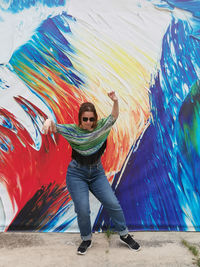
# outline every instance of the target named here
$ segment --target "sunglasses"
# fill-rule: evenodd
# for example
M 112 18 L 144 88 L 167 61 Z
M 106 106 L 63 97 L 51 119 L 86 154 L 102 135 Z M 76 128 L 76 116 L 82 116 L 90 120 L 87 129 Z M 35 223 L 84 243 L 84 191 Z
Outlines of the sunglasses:
M 94 122 L 95 120 L 95 118 L 93 117 L 87 118 L 89 117 L 84 117 L 81 119 L 85 122 L 87 122 L 89 119 L 90 122 Z

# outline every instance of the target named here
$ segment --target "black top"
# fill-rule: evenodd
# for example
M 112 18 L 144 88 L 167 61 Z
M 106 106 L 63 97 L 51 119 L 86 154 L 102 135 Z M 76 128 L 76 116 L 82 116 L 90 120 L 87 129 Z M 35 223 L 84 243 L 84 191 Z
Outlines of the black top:
M 72 159 L 74 159 L 80 164 L 85 165 L 89 165 L 94 164 L 99 161 L 104 152 L 106 148 L 107 142 L 107 140 L 106 140 L 101 147 L 97 152 L 93 154 L 88 156 L 84 156 L 79 153 L 73 149 L 72 150 L 72 156 L 71 154 Z

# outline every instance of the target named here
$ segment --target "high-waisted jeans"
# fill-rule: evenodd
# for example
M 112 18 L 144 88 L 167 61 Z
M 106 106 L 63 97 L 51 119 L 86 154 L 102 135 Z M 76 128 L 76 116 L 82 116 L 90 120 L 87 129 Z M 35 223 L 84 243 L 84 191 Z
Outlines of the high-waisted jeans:
M 91 165 L 81 165 L 73 159 L 68 166 L 66 182 L 67 182 L 67 187 L 73 201 L 77 215 L 78 224 L 82 240 L 90 240 L 92 235 L 90 216 L 89 191 L 91 191 L 94 195 L 102 204 L 108 213 L 111 218 L 117 232 L 121 235 L 127 235 L 128 231 L 122 209 L 108 181 L 103 168 L 101 162 Z

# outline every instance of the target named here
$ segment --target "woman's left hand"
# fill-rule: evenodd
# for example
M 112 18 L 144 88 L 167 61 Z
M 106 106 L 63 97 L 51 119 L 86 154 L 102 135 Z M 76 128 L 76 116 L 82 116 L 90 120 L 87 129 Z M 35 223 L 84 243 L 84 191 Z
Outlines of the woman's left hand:
M 109 98 L 113 101 L 117 101 L 118 99 L 115 93 L 115 91 L 112 91 L 108 93 Z

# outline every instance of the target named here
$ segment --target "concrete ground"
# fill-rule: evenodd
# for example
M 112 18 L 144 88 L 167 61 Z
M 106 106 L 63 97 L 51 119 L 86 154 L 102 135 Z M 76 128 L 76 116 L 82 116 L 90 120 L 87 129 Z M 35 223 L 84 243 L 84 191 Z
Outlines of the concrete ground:
M 119 237 L 116 233 L 108 238 L 105 233 L 97 233 L 93 235 L 93 245 L 88 251 L 86 255 L 77 255 L 76 251 L 80 241 L 79 234 L 65 233 L 34 233 L 12 232 L 0 233 L 0 267 L 60 267 L 58 266 L 67 267 L 117 267 L 122 266 L 127 267 L 131 266 L 142 267 L 146 266 L 151 267 L 176 267 L 195 266 L 194 257 L 187 247 L 182 244 L 182 240 L 185 240 L 196 247 L 200 252 L 200 232 L 135 232 L 134 237 L 141 245 L 142 249 L 138 252 L 133 251 L 119 241 Z

